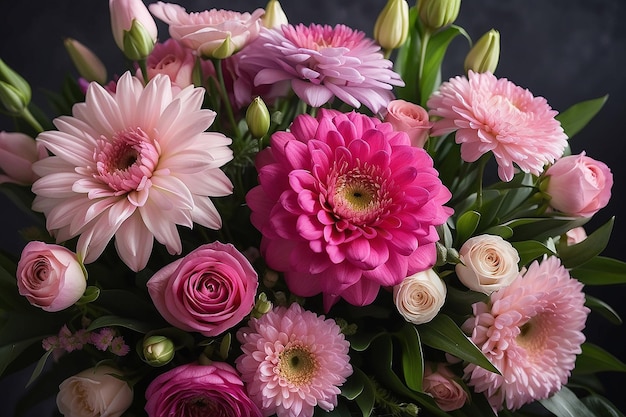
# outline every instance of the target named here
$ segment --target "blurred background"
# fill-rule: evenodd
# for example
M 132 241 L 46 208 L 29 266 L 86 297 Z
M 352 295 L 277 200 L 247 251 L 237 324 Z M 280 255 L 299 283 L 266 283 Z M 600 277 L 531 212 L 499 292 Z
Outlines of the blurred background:
M 584 151 L 592 158 L 603 161 L 612 169 L 615 182 L 612 201 L 585 226 L 588 234 L 616 215 L 614 233 L 605 255 L 626 261 L 626 234 L 626 169 L 623 124 L 626 119 L 626 31 L 622 30 L 626 17 L 626 1 L 620 0 L 463 0 L 457 22 L 475 40 L 493 27 L 501 33 L 501 58 L 496 74 L 530 90 L 534 95 L 546 97 L 552 107 L 561 112 L 577 102 L 609 95 L 608 102 L 598 116 L 570 142 L 573 154 Z M 26 78 L 33 88 L 33 101 L 52 115 L 45 97 L 45 90 L 58 91 L 66 74 L 77 75 L 63 46 L 63 38 L 70 37 L 79 40 L 99 55 L 111 75 L 124 67 L 124 61 L 113 40 L 110 29 L 108 2 L 104 0 L 33 0 L 20 2 L 3 1 L 0 7 L 0 58 Z M 291 23 L 345 24 L 372 37 L 374 22 L 387 0 L 283 0 L 282 5 Z M 0 248 L 19 254 L 25 243 L 17 232 L 30 222 L 4 195 L 0 195 Z M 626 360 L 626 327 L 613 325 L 592 314 L 585 332 L 589 340 L 602 346 L 621 359 Z M 179 4 L 191 12 L 212 8 L 246 11 L 265 6 L 266 0 L 180 0 Z M 469 47 L 466 41 L 460 37 L 452 42 L 444 67 L 443 80 L 463 72 L 462 64 Z M 0 408 L 0 417 L 12 416 L 13 386 L 18 392 L 28 379 L 27 373 L 0 381 L 0 396 L 4 401 Z M 626 286 L 606 288 L 588 288 L 587 291 L 612 305 L 622 316 L 626 316 Z M 602 375 L 608 397 L 622 410 L 626 410 L 623 388 L 626 378 L 625 374 L 607 373 Z M 0 114 L 0 130 L 13 131 L 13 122 Z M 167 38 L 167 28 L 158 21 L 161 39 Z M 46 416 L 48 402 L 32 416 Z

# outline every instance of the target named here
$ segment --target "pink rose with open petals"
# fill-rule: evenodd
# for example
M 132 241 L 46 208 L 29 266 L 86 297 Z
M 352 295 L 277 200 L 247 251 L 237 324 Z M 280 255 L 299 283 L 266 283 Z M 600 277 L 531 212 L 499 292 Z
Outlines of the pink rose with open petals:
M 441 363 L 435 365 L 427 363 L 424 370 L 423 388 L 425 392 L 432 396 L 439 407 L 444 411 L 449 412 L 461 408 L 468 399 L 468 395 L 461 385 L 456 381 L 461 379 L 456 377 L 446 365 Z
M 429 116 L 427 111 L 422 107 L 416 104 L 399 99 L 390 101 L 387 107 L 387 113 L 385 116 L 384 121 L 391 123 L 395 130 L 406 132 L 409 136 L 412 146 L 423 148 L 429 136 L 430 129 L 434 123 L 429 121 Z
M 32 163 L 47 156 L 47 151 L 31 137 L 21 133 L 0 131 L 0 183 L 8 182 L 23 185 L 30 185 L 39 177 L 32 171 Z
M 546 191 L 551 197 L 550 202 L 551 207 L 568 215 L 586 217 L 590 217 L 608 204 L 611 196 L 611 188 L 613 184 L 613 177 L 609 168 L 602 162 L 592 159 L 583 152 L 578 155 L 571 155 L 559 159 L 544 173 L 549 179 Z
M 214 9 L 188 13 L 186 9 L 177 4 L 165 3 L 160 1 L 149 6 L 150 11 L 158 18 L 168 24 L 170 36 L 179 41 L 187 47 L 197 51 L 198 55 L 205 57 L 215 57 L 224 58 L 239 50 L 257 37 L 262 25 L 261 18 L 264 13 L 263 9 L 259 8 L 252 13 L 240 13 L 232 11 Z M 217 50 L 220 56 L 215 56 Z
M 68 308 L 81 298 L 86 288 L 86 278 L 84 270 L 75 253 L 62 246 L 36 241 L 31 241 L 24 248 L 17 266 L 17 282 L 20 295 L 25 296 L 32 305 L 39 307 L 46 311 L 55 312 Z
M 153 302 L 160 313 L 170 324 L 186 331 L 195 331 L 209 337 L 218 335 L 234 326 L 250 313 L 254 305 L 258 279 L 257 274 L 245 256 L 235 249 L 234 245 L 215 242 L 200 246 L 186 256 L 166 266 L 157 272 L 147 283 L 148 290 Z
M 244 385 L 235 369 L 226 363 L 218 362 L 213 362 L 209 365 L 201 365 L 197 363 L 182 365 L 162 374 L 152 381 L 145 392 L 147 401 L 145 409 L 149 417 L 155 417 L 215 415 L 220 416 L 245 417 L 261 417 L 262 413 L 246 394 Z

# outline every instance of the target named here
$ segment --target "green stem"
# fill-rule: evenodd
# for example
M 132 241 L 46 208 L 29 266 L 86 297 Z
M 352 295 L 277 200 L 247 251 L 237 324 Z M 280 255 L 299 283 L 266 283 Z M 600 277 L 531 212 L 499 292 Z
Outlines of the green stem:
M 242 138 L 236 121 L 234 115 L 233 109 L 229 99 L 225 84 L 221 62 L 222 61 L 218 59 L 214 59 L 213 62 L 216 71 L 216 75 L 218 80 L 219 86 L 219 93 L 222 100 L 222 105 L 226 108 L 227 117 L 232 127 L 233 132 L 235 137 L 239 139 Z
M 29 125 L 35 129 L 36 133 L 40 133 L 44 131 L 43 127 L 41 125 L 32 114 L 29 109 L 25 107 L 20 114 L 20 115 Z
M 430 39 L 431 33 L 429 29 L 424 29 L 424 30 L 420 44 L 420 59 L 418 69 L 418 85 L 422 86 L 421 85 L 423 76 L 425 60 L 426 60 L 426 53 L 428 44 Z
M 141 71 L 142 77 L 143 75 L 144 85 L 147 85 L 149 81 L 149 75 L 147 71 L 146 59 L 141 59 L 137 61 L 137 63 Z
M 483 178 L 486 165 L 489 159 L 490 154 L 486 154 L 479 160 L 478 164 L 477 185 L 476 209 L 479 210 L 481 209 L 483 200 Z

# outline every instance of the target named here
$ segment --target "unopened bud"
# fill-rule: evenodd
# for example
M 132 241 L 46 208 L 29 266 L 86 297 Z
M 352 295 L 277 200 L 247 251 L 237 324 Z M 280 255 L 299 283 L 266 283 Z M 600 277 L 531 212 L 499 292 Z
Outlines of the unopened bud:
M 64 45 L 80 76 L 90 82 L 95 81 L 101 84 L 105 84 L 107 80 L 107 72 L 105 67 L 101 60 L 88 48 L 77 40 L 70 38 L 66 38 L 64 41 Z
M 261 19 L 264 27 L 271 29 L 276 29 L 288 24 L 288 19 L 280 4 L 278 0 L 269 0 L 265 8 L 265 13 Z
M 229 34 L 220 46 L 211 52 L 211 56 L 210 57 L 218 59 L 224 59 L 229 57 L 236 52 L 236 45 L 232 41 L 231 37 Z
M 174 358 L 175 348 L 173 341 L 166 337 L 156 335 L 158 336 L 151 336 L 145 339 L 143 343 L 143 353 L 145 361 L 150 365 L 156 367 L 162 366 L 168 363 Z
M 456 19 L 459 13 L 461 0 L 419 0 L 418 7 L 419 17 L 422 23 L 428 28 L 432 30 L 436 30 L 452 24 Z
M 274 307 L 271 301 L 269 301 L 265 293 L 260 293 L 257 298 L 255 305 L 250 315 L 255 318 L 259 318 L 268 312 Z
M 152 51 L 154 49 L 155 41 L 152 36 L 136 18 L 132 23 L 130 30 L 124 31 L 123 40 L 123 51 L 126 57 L 131 60 L 136 61 L 145 59 Z
M 442 244 L 440 242 L 436 242 L 435 244 L 437 257 L 436 264 L 437 266 L 441 266 L 446 264 L 447 260 L 448 249 Z
M 385 50 L 392 50 L 400 47 L 406 40 L 408 36 L 409 22 L 409 6 L 406 0 L 388 0 L 387 4 L 377 18 L 374 29 L 374 37 L 381 47 Z
M 21 114 L 23 110 L 27 107 L 30 102 L 32 93 L 30 86 L 26 80 L 13 70 L 0 59 L 0 101 L 7 111 L 12 114 L 15 115 Z
M 494 73 L 498 64 L 500 52 L 500 35 L 498 31 L 494 29 L 492 29 L 484 34 L 473 46 L 466 57 L 464 64 L 464 68 L 467 74 L 470 70 L 479 73 L 487 72 Z
M 267 107 L 263 100 L 259 97 L 256 97 L 249 106 L 246 112 L 246 120 L 249 130 L 253 137 L 258 138 L 265 136 L 269 129 L 270 125 L 270 115 Z

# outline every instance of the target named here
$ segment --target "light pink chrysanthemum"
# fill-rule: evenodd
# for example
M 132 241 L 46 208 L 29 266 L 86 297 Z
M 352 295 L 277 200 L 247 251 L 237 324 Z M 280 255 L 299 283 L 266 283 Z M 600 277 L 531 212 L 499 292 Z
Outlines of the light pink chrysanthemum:
M 300 24 L 295 27 L 291 25 L 284 25 L 279 29 L 262 29 L 258 39 L 247 47 L 242 53 L 240 64 L 247 71 L 257 74 L 254 81 L 256 85 L 272 84 L 284 82 L 290 83 L 297 96 L 309 105 L 318 107 L 331 101 L 335 96 L 344 102 L 356 108 L 363 104 L 375 113 L 385 108 L 389 101 L 393 99 L 392 86 L 403 86 L 404 84 L 399 75 L 393 71 L 391 61 L 385 59 L 380 51 L 380 46 L 360 32 L 343 25 L 333 27 L 314 24 L 307 26 Z
M 585 338 L 582 332 L 590 309 L 584 307 L 585 299 L 581 283 L 571 277 L 557 257 L 549 257 L 540 262 L 533 262 L 524 275 L 519 277 L 507 287 L 493 293 L 488 304 L 481 302 L 473 304 L 474 316 L 464 323 L 463 328 L 467 333 L 471 333 L 471 339 L 503 375 L 498 375 L 472 364 L 465 366 L 465 377 L 476 392 L 484 392 L 495 411 L 505 407 L 510 410 L 515 410 L 527 403 L 548 397 L 557 391 L 566 383 Z
M 516 164 L 522 171 L 536 175 L 542 174 L 544 165 L 553 162 L 562 155 L 567 143 L 567 138 L 560 124 L 555 118 L 557 112 L 551 108 L 543 97 L 534 97 L 531 92 L 516 85 L 504 78 L 497 79 L 492 73 L 475 73 L 470 71 L 468 77 L 457 76 L 442 84 L 439 90 L 434 93 L 428 101 L 431 116 L 442 117 L 435 122 L 430 136 L 439 136 L 456 131 L 455 141 L 461 145 L 461 158 L 467 162 L 474 162 L 489 151 L 494 154 L 498 167 L 498 173 L 501 180 L 509 181 L 513 178 Z
M 341 332 L 339 326 L 332 320 L 303 309 L 300 305 L 294 303 L 289 308 L 283 307 L 275 308 L 258 319 L 251 319 L 247 327 L 241 328 L 237 333 L 243 354 L 236 359 L 236 366 L 246 384 L 249 395 L 266 417 L 275 414 L 279 417 L 312 417 L 315 405 L 327 411 L 333 410 L 337 403 L 337 396 L 340 392 L 339 388 L 353 372 L 349 360 L 349 343 Z
M 432 267 L 436 260 L 435 242 L 439 239 L 434 226 L 445 222 L 453 210 L 443 206 L 452 196 L 439 179 L 432 160 L 423 149 L 412 147 L 406 133 L 394 131 L 391 124 L 354 112 L 346 114 L 321 110 L 317 119 L 306 115 L 297 116 L 288 132 L 278 132 L 271 137 L 271 146 L 260 153 L 256 161 L 260 185 L 251 190 L 246 198 L 252 212 L 251 221 L 262 234 L 261 252 L 270 267 L 284 273 L 290 291 L 305 297 L 323 293 L 327 311 L 341 296 L 353 305 L 365 305 L 373 302 L 381 286 L 397 285 L 407 276 Z
M 151 253 L 154 239 L 165 245 L 170 254 L 179 254 L 182 247 L 177 225 L 192 227 L 194 222 L 212 229 L 221 228 L 221 219 L 209 196 L 223 196 L 232 193 L 232 183 L 219 168 L 232 159 L 231 140 L 220 133 L 205 132 L 215 118 L 215 112 L 201 108 L 205 90 L 190 86 L 174 94 L 169 77 L 159 74 L 144 87 L 140 80 L 127 73 L 118 80 L 116 93 L 110 93 L 96 83 L 90 85 L 84 102 L 73 106 L 73 116 L 62 116 L 54 120 L 57 131 L 45 131 L 36 138 L 54 155 L 34 164 L 33 169 L 41 178 L 33 184 L 32 190 L 37 195 L 32 208 L 45 214 L 48 228 L 60 243 L 78 235 L 77 251 L 87 264 L 97 259 L 114 235 L 116 249 L 124 263 L 137 272 L 144 268 Z

